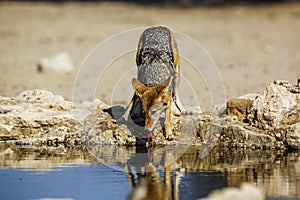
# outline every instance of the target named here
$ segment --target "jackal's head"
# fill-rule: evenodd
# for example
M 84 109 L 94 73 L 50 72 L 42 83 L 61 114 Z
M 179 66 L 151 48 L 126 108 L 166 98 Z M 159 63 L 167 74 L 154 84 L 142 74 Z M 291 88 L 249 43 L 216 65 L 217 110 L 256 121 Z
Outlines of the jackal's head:
M 145 112 L 146 117 L 145 122 L 145 129 L 146 129 L 152 132 L 161 115 L 167 108 L 169 100 L 171 96 L 168 92 L 164 92 L 165 90 L 169 85 L 172 79 L 171 75 L 168 79 L 159 85 L 151 87 L 148 87 L 135 78 L 132 79 L 132 83 L 134 90 L 135 88 L 135 93 L 140 99 L 142 103 L 144 113 Z

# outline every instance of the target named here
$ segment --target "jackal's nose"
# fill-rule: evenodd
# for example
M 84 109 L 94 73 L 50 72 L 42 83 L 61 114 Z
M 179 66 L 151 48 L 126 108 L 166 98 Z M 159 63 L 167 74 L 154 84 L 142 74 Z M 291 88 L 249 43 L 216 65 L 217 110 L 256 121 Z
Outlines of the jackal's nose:
M 149 131 L 147 138 L 148 143 L 149 142 L 152 142 L 153 138 L 153 132 L 151 131 Z

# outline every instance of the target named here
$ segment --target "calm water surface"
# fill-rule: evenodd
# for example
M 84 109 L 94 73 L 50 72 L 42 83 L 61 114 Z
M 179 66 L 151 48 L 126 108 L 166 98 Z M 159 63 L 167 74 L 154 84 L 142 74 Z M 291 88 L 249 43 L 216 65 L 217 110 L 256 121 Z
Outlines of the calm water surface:
M 300 161 L 298 152 L 289 153 L 277 151 L 258 150 L 254 151 L 248 151 L 221 149 L 215 149 L 204 155 L 200 147 L 178 148 L 183 150 L 163 148 L 159 149 L 130 148 L 106 146 L 83 149 L 69 148 L 61 146 L 55 147 L 41 147 L 19 146 L 4 144 L 0 144 L 0 199 L 110 199 L 133 199 L 138 192 L 148 191 L 147 199 L 163 199 L 168 196 L 174 199 L 195 199 L 204 198 L 216 189 L 231 187 L 238 187 L 246 182 L 256 186 L 265 192 L 266 199 L 300 199 Z M 172 163 L 167 166 L 163 163 Z

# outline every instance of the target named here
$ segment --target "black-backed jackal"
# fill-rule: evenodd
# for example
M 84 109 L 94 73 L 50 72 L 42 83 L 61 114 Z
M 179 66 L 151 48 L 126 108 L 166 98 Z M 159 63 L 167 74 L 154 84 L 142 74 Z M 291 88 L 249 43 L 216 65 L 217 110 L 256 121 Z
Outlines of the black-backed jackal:
M 148 140 L 152 140 L 152 134 L 154 129 L 162 114 L 165 112 L 164 131 L 166 139 L 172 139 L 173 137 L 171 126 L 171 104 L 173 100 L 180 113 L 183 108 L 178 97 L 178 88 L 180 76 L 180 65 L 179 67 L 180 60 L 175 39 L 172 33 L 168 28 L 159 26 L 160 27 L 152 27 L 145 30 L 142 34 L 139 41 L 136 57 L 136 62 L 138 69 L 138 73 L 137 78 L 132 78 L 132 85 L 135 91 L 135 93 L 127 108 L 123 117 L 127 120 L 129 115 L 133 118 L 136 116 L 144 116 L 145 120 L 145 129 L 149 131 Z

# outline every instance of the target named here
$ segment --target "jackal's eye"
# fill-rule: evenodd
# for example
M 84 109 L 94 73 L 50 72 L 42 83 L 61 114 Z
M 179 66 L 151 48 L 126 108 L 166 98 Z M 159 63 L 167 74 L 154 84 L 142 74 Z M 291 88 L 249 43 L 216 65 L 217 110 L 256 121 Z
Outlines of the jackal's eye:
M 150 115 L 154 115 L 156 112 L 157 111 L 154 110 L 150 111 Z

